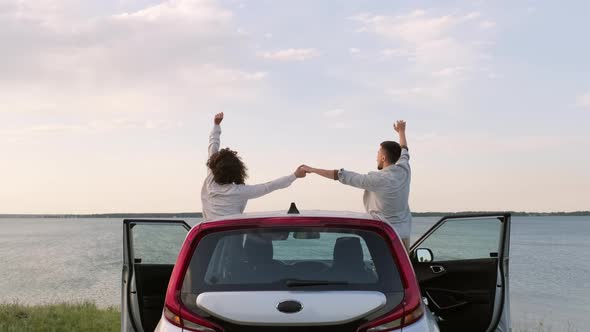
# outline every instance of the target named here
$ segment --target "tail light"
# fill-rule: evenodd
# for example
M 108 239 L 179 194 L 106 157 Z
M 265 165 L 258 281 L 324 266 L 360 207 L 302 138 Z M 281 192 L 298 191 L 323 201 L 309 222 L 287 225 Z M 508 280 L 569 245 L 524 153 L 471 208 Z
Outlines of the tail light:
M 165 306 L 164 309 L 164 317 L 171 323 L 176 326 L 180 327 L 189 331 L 200 332 L 218 332 L 223 330 L 213 328 L 208 326 L 212 326 L 214 325 L 202 319 L 198 319 L 199 323 L 194 322 L 190 320 L 181 318 L 181 316 L 173 312 L 169 307 Z M 206 325 L 202 325 L 200 324 L 208 324 Z
M 197 332 L 224 332 L 223 328 L 197 315 L 185 307 L 182 302 L 180 296 L 181 289 L 185 274 L 187 269 L 199 236 L 191 242 L 189 238 L 194 233 L 190 232 L 180 252 L 170 278 L 166 294 L 164 310 L 164 317 L 172 324 L 185 330 Z
M 422 317 L 424 313 L 424 309 L 423 305 L 419 305 L 416 309 L 408 313 L 403 309 L 403 305 L 399 310 L 393 312 L 379 320 L 373 322 L 367 326 L 358 331 L 375 332 L 381 332 L 394 331 L 411 324 L 417 321 Z
M 398 266 L 402 283 L 404 287 L 404 298 L 401 304 L 389 313 L 360 327 L 356 332 L 379 332 L 394 331 L 418 321 L 424 314 L 424 306 L 421 300 L 421 294 L 411 262 L 402 243 L 398 238 L 396 233 L 389 227 L 385 227 L 385 231 L 390 238 L 395 239 L 391 244 L 390 248 Z

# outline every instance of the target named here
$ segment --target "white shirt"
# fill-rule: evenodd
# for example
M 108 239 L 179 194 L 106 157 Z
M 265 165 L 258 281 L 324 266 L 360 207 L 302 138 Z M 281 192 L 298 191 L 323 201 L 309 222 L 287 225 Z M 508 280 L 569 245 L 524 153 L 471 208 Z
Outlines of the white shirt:
M 208 220 L 224 216 L 243 213 L 249 199 L 257 198 L 263 196 L 276 190 L 285 188 L 289 186 L 296 180 L 296 176 L 293 174 L 266 183 L 254 185 L 234 184 L 227 184 L 221 185 L 215 182 L 211 171 L 208 167 L 208 173 L 202 188 L 201 194 L 203 217 Z M 220 144 L 221 126 L 215 125 L 209 137 L 208 157 L 219 151 Z
M 401 155 L 396 164 L 388 166 L 379 171 L 366 174 L 359 174 L 354 172 L 342 170 L 339 173 L 339 181 L 344 184 L 363 189 L 365 189 L 363 199 L 366 211 L 374 217 L 390 223 L 394 228 L 402 239 L 409 239 L 411 231 L 411 222 L 412 218 L 408 202 L 410 189 L 411 175 L 411 171 L 409 163 L 409 154 L 407 149 L 402 149 Z

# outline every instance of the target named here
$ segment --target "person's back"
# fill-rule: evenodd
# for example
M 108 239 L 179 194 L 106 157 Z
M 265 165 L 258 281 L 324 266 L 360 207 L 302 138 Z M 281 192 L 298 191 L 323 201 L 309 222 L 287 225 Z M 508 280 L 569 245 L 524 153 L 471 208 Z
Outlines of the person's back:
M 209 143 L 208 152 L 209 158 L 207 162 L 208 173 L 202 187 L 201 195 L 203 216 L 206 221 L 224 216 L 243 213 L 249 199 L 258 198 L 276 190 L 288 187 L 298 178 L 305 177 L 305 171 L 300 167 L 292 174 L 266 183 L 254 185 L 246 185 L 245 180 L 247 176 L 247 168 L 236 152 L 226 148 L 220 150 L 221 123 L 223 119 L 223 113 L 218 113 L 214 120 L 215 125 L 209 137 Z
M 390 165 L 376 172 L 370 172 L 369 174 L 378 178 L 380 183 L 369 190 L 365 190 L 363 197 L 363 201 L 366 211 L 375 217 L 392 224 L 402 239 L 409 239 L 411 231 L 411 222 L 412 218 L 410 208 L 408 203 L 409 199 L 411 178 L 411 168 L 409 162 L 409 154 L 407 148 L 403 147 L 400 157 L 396 164 Z
M 247 203 L 247 199 L 242 197 L 235 192 L 235 188 L 239 185 L 229 184 L 220 185 L 215 182 L 212 175 L 208 175 L 203 185 L 202 194 L 202 205 L 203 215 L 206 220 L 213 219 L 223 216 L 242 213 L 245 209 Z

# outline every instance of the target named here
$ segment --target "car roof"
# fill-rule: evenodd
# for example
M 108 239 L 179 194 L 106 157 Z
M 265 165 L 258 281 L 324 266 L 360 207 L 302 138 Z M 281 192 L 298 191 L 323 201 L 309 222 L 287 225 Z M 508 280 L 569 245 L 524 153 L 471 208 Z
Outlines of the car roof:
M 204 221 L 205 223 L 218 221 L 242 220 L 247 219 L 258 219 L 283 218 L 307 218 L 311 217 L 328 218 L 355 219 L 359 219 L 376 220 L 370 214 L 366 213 L 343 211 L 312 210 L 311 210 L 304 210 L 297 213 L 290 214 L 285 211 L 275 211 L 265 212 L 247 213 L 225 216 Z

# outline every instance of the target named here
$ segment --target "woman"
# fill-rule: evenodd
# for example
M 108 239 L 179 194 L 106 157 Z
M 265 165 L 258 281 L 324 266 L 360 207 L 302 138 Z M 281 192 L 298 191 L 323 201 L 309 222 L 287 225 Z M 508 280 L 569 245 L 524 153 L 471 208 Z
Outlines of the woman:
M 291 185 L 296 179 L 305 177 L 306 173 L 300 165 L 293 174 L 266 183 L 254 185 L 246 185 L 245 180 L 247 176 L 247 168 L 236 152 L 228 148 L 220 149 L 221 123 L 224 117 L 224 113 L 218 113 L 214 118 L 214 127 L 209 137 L 208 158 L 207 164 L 208 174 L 204 182 L 201 192 L 203 216 L 205 220 L 209 220 L 224 216 L 243 213 L 248 200 L 260 197 L 279 189 L 285 188 Z

